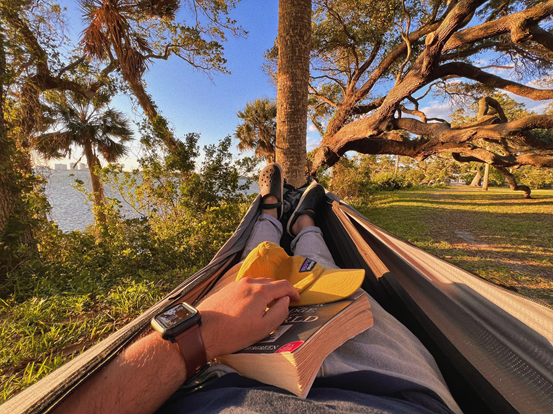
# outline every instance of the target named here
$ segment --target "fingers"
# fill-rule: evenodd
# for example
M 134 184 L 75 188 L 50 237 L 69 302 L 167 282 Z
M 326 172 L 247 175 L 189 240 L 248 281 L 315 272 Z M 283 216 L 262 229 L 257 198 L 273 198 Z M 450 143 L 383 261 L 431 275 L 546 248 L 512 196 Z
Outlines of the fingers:
M 272 281 L 266 284 L 266 292 L 268 296 L 268 303 L 274 300 L 279 299 L 283 297 L 290 297 L 290 300 L 297 301 L 301 298 L 298 292 L 290 282 L 285 280 Z
M 275 301 L 274 305 L 269 308 L 264 316 L 264 320 L 271 331 L 275 329 L 287 318 L 289 311 L 290 298 L 288 296 L 284 296 Z

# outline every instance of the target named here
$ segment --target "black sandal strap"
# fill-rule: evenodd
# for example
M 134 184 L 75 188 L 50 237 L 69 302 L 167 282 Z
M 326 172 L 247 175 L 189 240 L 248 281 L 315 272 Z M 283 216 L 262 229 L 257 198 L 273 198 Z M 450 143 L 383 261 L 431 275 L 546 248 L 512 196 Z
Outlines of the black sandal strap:
M 270 209 L 277 208 L 282 206 L 282 202 L 276 202 L 278 203 L 268 204 L 263 204 L 265 203 L 260 204 L 260 208 L 263 209 Z
M 300 210 L 295 213 L 295 214 L 298 218 L 300 215 L 304 215 L 304 214 L 309 216 L 313 219 L 317 218 L 316 217 L 316 213 L 310 210 Z

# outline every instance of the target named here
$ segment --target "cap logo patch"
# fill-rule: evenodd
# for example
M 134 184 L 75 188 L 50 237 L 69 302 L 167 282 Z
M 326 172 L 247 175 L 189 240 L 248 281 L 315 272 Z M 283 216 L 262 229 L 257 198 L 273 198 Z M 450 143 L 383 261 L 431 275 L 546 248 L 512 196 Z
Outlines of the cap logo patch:
M 306 258 L 299 271 L 300 272 L 307 272 L 312 271 L 317 263 L 317 262 L 312 260 L 308 258 Z

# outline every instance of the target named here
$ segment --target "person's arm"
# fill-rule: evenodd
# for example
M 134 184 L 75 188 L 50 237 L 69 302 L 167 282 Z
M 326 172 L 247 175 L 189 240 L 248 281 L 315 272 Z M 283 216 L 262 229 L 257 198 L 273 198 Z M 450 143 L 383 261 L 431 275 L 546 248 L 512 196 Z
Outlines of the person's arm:
M 152 333 L 128 347 L 70 396 L 54 411 L 58 413 L 151 413 L 158 409 L 183 383 L 186 378 L 185 362 L 176 344 L 163 340 L 158 333 Z M 230 284 L 205 300 L 197 307 L 202 315 L 201 335 L 205 346 L 208 360 L 224 354 L 232 353 L 248 346 L 262 339 L 279 326 L 288 315 L 288 306 L 291 300 L 295 301 L 299 300 L 299 294 L 287 280 L 275 281 L 268 279 L 250 279 L 246 278 Z M 271 302 L 275 302 L 268 310 L 267 307 Z

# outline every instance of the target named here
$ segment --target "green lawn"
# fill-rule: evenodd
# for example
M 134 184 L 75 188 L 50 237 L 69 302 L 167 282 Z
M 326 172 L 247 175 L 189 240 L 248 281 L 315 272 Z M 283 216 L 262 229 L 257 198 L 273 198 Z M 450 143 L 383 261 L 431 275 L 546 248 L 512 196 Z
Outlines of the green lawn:
M 376 225 L 439 257 L 488 280 L 548 304 L 552 304 L 553 190 L 533 190 L 532 199 L 524 199 L 521 192 L 513 192 L 506 188 L 490 188 L 488 192 L 466 186 L 453 186 L 447 189 L 430 189 L 376 193 L 352 204 L 357 209 Z
M 137 281 L 122 281 L 102 290 L 92 290 L 88 292 L 61 293 L 56 295 L 34 297 L 21 303 L 10 300 L 0 300 L 0 404 L 39 380 L 74 357 L 127 324 L 158 301 L 188 275 L 169 275 L 137 277 Z

